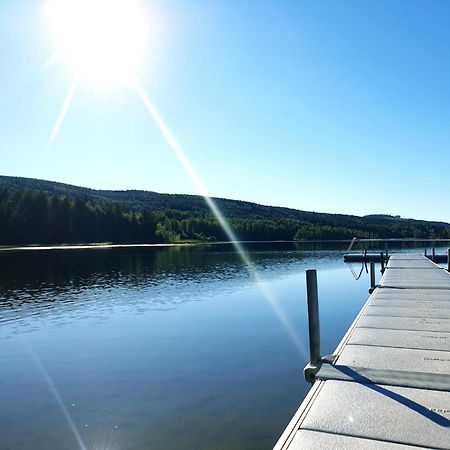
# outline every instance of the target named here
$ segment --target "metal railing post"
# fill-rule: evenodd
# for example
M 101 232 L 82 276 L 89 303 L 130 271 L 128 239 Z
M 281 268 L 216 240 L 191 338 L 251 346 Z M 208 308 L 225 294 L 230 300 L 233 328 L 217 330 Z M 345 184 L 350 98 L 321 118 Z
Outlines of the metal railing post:
M 434 263 L 435 259 L 435 249 L 433 246 L 432 251 L 432 260 Z
M 320 353 L 320 335 L 319 312 L 318 299 L 317 276 L 317 271 L 313 269 L 306 271 L 307 300 L 308 310 L 309 335 L 310 347 L 310 364 L 315 367 L 319 364 L 321 356 Z
M 447 262 L 448 266 L 447 267 L 447 271 L 450 272 L 450 247 L 447 252 Z
M 355 238 L 354 236 L 350 243 L 348 248 L 347 249 L 346 253 L 349 253 L 351 250 L 354 244 L 357 240 L 356 236 Z
M 425 248 L 424 252 L 424 256 L 427 257 L 427 249 Z
M 307 303 L 308 311 L 309 341 L 310 347 L 310 361 L 304 370 L 304 376 L 306 380 L 311 383 L 314 383 L 316 373 L 317 373 L 321 365 L 320 342 L 319 306 L 318 305 L 317 271 L 315 269 L 306 270 Z
M 372 260 L 370 263 L 370 286 L 369 293 L 372 293 L 375 288 L 375 264 Z
M 381 273 L 383 273 L 385 269 L 385 263 L 384 256 L 384 252 L 380 252 L 381 269 Z

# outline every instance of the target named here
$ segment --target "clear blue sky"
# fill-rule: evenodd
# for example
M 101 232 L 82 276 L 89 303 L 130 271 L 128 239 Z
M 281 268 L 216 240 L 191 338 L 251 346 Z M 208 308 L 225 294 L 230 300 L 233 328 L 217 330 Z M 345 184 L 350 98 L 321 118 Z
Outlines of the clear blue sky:
M 450 221 L 450 213 L 447 206 L 450 160 L 450 7 L 449 1 L 377 0 L 367 1 L 187 1 L 148 2 L 158 38 L 149 54 L 141 82 L 212 195 L 308 210 L 355 214 L 386 213 L 418 218 Z M 44 67 L 51 51 L 38 1 L 0 0 L 0 174 L 52 180 L 101 189 L 141 189 L 173 193 L 197 193 L 194 186 L 132 88 L 100 90 L 84 84 L 78 88 L 55 142 L 47 147 L 48 138 L 71 82 L 66 72 L 56 65 Z

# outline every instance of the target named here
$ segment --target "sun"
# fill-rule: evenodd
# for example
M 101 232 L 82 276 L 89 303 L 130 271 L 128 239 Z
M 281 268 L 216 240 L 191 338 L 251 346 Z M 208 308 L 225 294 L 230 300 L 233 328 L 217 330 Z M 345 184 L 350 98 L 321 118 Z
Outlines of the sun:
M 142 3 L 138 0 L 49 0 L 44 3 L 43 8 L 47 28 L 54 46 L 54 55 L 53 60 L 63 62 L 70 71 L 77 82 L 86 82 L 102 87 L 114 87 L 118 85 L 129 84 L 139 76 L 145 57 L 148 41 L 148 18 Z

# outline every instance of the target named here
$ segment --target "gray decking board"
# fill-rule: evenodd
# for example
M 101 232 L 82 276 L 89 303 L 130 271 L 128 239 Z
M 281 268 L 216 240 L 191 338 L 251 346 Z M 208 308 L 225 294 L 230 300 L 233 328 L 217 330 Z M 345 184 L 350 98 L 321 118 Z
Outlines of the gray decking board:
M 310 430 L 301 429 L 296 434 L 289 448 L 292 450 L 321 450 L 325 448 L 343 449 L 350 450 L 412 450 L 425 447 L 410 446 L 374 440 L 350 437 L 333 433 L 327 433 Z
M 402 387 L 389 385 L 395 382 L 388 377 L 382 381 L 388 385 L 362 384 L 355 380 L 350 381 L 329 379 L 317 381 L 277 444 L 275 450 L 309 448 L 313 449 L 358 448 L 427 448 L 450 449 L 450 393 L 445 383 L 437 388 L 445 390 L 422 389 L 412 380 L 412 387 Z M 450 374 L 450 274 L 423 256 L 411 254 L 393 254 L 379 284 L 348 334 L 338 347 L 335 364 L 382 371 L 422 372 L 432 374 Z M 401 376 L 397 380 L 403 380 L 403 373 L 395 372 Z M 430 375 L 429 379 L 435 379 L 439 375 Z
M 441 300 L 443 301 L 435 300 L 429 300 L 397 299 L 374 299 L 370 304 L 371 306 L 376 307 L 395 307 L 418 308 L 443 309 L 450 309 L 450 301 Z
M 448 303 L 450 300 L 450 291 L 446 290 L 422 290 L 416 289 L 417 293 L 412 293 L 408 290 L 386 289 L 378 289 L 373 293 L 378 295 L 371 296 L 371 303 L 373 304 L 380 301 L 418 301 L 427 302 L 440 301 Z M 389 291 L 385 293 L 381 293 L 384 291 Z
M 429 299 L 440 300 L 438 299 L 450 300 L 450 291 L 445 290 L 425 289 L 406 289 L 386 288 L 382 288 L 376 290 L 373 294 L 372 299 L 388 299 L 392 298 L 401 299 Z
M 302 428 L 307 429 L 407 444 L 426 446 L 433 448 L 448 449 L 450 445 L 450 392 L 423 390 L 408 388 L 371 385 L 364 385 L 353 382 L 328 380 L 324 382 L 323 387 L 315 400 L 302 424 Z
M 433 282 L 435 281 L 440 283 L 449 284 L 450 282 L 445 270 L 440 269 L 434 270 L 430 269 L 394 269 L 386 270 L 381 283 L 382 286 L 391 283 L 395 286 L 403 285 L 406 281 L 410 281 L 426 286 L 430 285 L 433 289 L 434 287 Z M 395 281 L 399 281 L 399 285 L 395 285 Z M 394 280 L 394 284 L 393 282 L 389 280 Z
M 450 318 L 450 313 L 448 309 L 438 309 L 416 308 L 394 307 L 384 307 L 382 308 L 374 306 L 369 305 L 366 309 L 366 313 L 369 315 L 381 316 L 398 317 L 407 317 L 430 318 Z
M 450 351 L 450 333 L 423 331 L 419 331 L 384 329 L 357 327 L 352 334 L 348 342 L 349 344 L 353 344 L 403 348 L 410 348 L 436 350 Z
M 416 268 L 431 268 L 428 263 L 429 263 L 429 260 L 424 260 L 420 259 L 414 260 L 402 260 L 394 259 L 390 261 L 389 268 L 409 268 L 407 269 Z
M 411 261 L 407 259 L 400 259 L 392 257 L 388 264 L 387 268 L 380 281 L 380 287 L 387 286 L 398 288 L 410 287 L 415 288 L 450 289 L 450 277 L 448 273 L 425 257 L 419 257 L 422 259 L 415 259 Z M 403 268 L 395 268 L 401 263 Z
M 445 374 L 450 374 L 450 352 L 403 348 L 381 347 L 354 345 L 348 344 L 343 350 L 337 361 L 339 365 L 357 366 L 377 369 L 400 370 L 409 371 L 412 367 L 415 371 Z
M 423 331 L 450 332 L 450 318 L 444 319 L 412 317 L 404 317 L 380 315 L 371 315 L 365 314 L 360 320 L 357 327 L 393 329 Z
M 381 385 L 391 387 L 395 386 L 402 387 L 440 391 L 448 393 L 450 390 L 450 375 L 446 373 L 432 373 L 426 372 L 371 368 L 355 366 L 342 365 L 338 363 L 328 363 L 324 362 L 315 376 L 317 380 L 337 380 L 342 381 L 355 382 L 367 385 Z
M 435 270 L 431 270 L 418 268 L 404 269 L 387 269 L 380 280 L 380 287 L 411 288 L 421 288 L 444 289 L 450 289 L 450 277 L 446 271 L 435 266 Z M 429 263 L 433 265 L 430 261 Z
M 426 260 L 427 258 L 422 255 L 415 253 L 398 253 L 390 255 L 390 260 L 413 260 L 417 259 L 422 260 Z

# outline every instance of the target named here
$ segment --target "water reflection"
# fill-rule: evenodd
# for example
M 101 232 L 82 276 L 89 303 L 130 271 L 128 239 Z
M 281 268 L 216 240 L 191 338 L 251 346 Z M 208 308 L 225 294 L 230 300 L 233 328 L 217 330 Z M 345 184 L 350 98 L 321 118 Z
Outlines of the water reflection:
M 87 448 L 224 449 L 266 449 L 272 446 L 309 388 L 301 376 L 306 361 L 302 360 L 232 247 L 213 245 L 194 247 L 0 252 L 0 379 L 3 385 L 0 400 L 0 448 L 77 448 L 77 443 L 49 386 L 49 379 Z M 332 352 L 367 298 L 368 281 L 364 274 L 357 283 L 341 259 L 347 243 L 337 243 L 331 248 L 318 244 L 245 245 L 257 268 L 280 300 L 280 304 L 296 329 L 302 342 L 307 343 L 304 284 L 304 269 L 318 267 L 323 349 L 324 354 Z M 29 349 L 33 352 L 48 377 L 44 377 Z
M 102 301 L 102 305 L 96 304 L 95 308 L 111 309 L 115 298 L 120 297 L 122 307 L 170 308 L 185 302 L 194 301 L 207 295 L 216 295 L 215 291 L 210 289 L 210 285 L 221 281 L 221 291 L 235 288 L 236 284 L 254 284 L 232 247 L 225 245 L 213 246 L 154 248 L 127 248 L 92 250 L 0 252 L 0 321 L 14 321 L 27 314 L 44 314 L 61 307 L 61 303 L 86 308 L 85 303 Z M 277 246 L 252 245 L 248 248 L 258 270 L 268 279 L 285 275 L 311 260 L 329 262 L 334 256 L 333 251 L 313 252 L 309 250 L 299 249 L 300 245 L 284 244 Z M 187 296 L 183 289 L 190 291 Z

